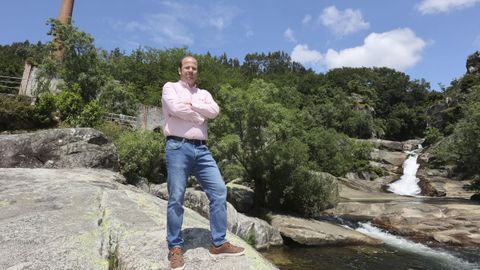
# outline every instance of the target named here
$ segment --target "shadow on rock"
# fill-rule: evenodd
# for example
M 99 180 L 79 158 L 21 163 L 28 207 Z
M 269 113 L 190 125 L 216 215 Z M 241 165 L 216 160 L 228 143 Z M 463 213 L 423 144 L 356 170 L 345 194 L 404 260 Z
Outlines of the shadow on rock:
M 184 250 L 185 252 L 190 249 L 202 248 L 209 249 L 211 245 L 211 231 L 204 228 L 188 228 L 183 230 L 182 231 L 182 235 L 184 239 L 185 244 L 184 245 Z

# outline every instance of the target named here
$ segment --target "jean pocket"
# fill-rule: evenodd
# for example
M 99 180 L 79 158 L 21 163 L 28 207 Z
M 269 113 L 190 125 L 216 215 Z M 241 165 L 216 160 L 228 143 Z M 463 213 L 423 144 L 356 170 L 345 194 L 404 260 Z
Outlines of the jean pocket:
M 180 148 L 181 148 L 184 143 L 185 142 L 181 141 L 171 139 L 167 141 L 166 146 L 166 150 L 176 150 Z

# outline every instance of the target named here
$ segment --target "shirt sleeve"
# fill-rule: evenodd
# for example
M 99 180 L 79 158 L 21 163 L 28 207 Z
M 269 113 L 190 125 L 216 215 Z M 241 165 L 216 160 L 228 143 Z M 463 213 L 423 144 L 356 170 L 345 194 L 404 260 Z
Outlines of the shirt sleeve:
M 213 119 L 217 117 L 219 113 L 220 109 L 218 105 L 214 100 L 210 93 L 206 91 L 205 90 L 206 96 L 204 100 L 192 100 L 192 110 L 193 110 L 199 113 L 205 117 L 209 119 Z
M 177 94 L 174 88 L 172 83 L 166 83 L 163 88 L 162 95 L 162 106 L 166 106 L 170 114 L 183 120 L 201 124 L 205 121 L 205 117 L 199 113 L 193 110 L 191 105 L 181 100 Z

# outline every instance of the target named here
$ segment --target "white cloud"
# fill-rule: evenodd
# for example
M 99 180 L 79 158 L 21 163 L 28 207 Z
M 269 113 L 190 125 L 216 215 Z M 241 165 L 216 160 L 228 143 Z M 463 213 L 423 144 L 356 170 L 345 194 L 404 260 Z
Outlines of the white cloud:
M 408 28 L 403 28 L 381 33 L 372 33 L 365 38 L 363 45 L 338 51 L 330 48 L 325 54 L 313 49 L 309 49 L 308 44 L 300 44 L 295 46 L 291 54 L 292 60 L 308 66 L 319 67 L 325 67 L 328 69 L 343 67 L 387 67 L 396 69 L 402 71 L 413 66 L 421 60 L 421 53 L 427 45 L 425 41 L 415 35 L 413 31 Z
M 224 18 L 220 18 L 216 17 L 218 18 L 213 18 L 209 19 L 209 24 L 220 30 L 221 30 L 225 27 L 225 23 Z
M 146 33 L 153 42 L 161 44 L 166 44 L 170 45 L 173 44 L 186 45 L 188 46 L 193 44 L 194 40 L 194 36 L 183 24 L 179 24 L 178 20 L 175 16 L 163 14 L 157 14 L 153 15 L 149 15 L 144 17 L 143 21 L 132 21 L 125 23 L 118 23 L 118 27 L 122 30 L 131 33 Z M 136 42 L 131 40 L 130 40 L 130 42 Z
M 381 33 L 372 33 L 365 38 L 363 45 L 338 51 L 329 48 L 325 56 L 325 62 L 328 68 L 335 68 L 344 66 L 355 67 L 364 67 L 383 66 L 393 68 L 402 71 L 415 65 L 421 58 L 421 53 L 427 44 L 424 40 L 416 36 L 414 32 L 408 28 L 403 28 Z
M 307 24 L 311 21 L 312 17 L 312 16 L 308 14 L 302 19 L 302 23 L 305 24 Z
M 193 33 L 195 29 L 207 30 L 210 34 L 210 38 L 217 33 L 217 35 L 230 26 L 233 20 L 237 17 L 240 12 L 236 7 L 213 4 L 208 6 L 188 5 L 172 1 L 162 1 L 163 8 L 161 13 L 151 14 L 147 15 L 140 19 L 127 22 L 122 21 L 111 23 L 112 27 L 116 30 L 126 32 L 130 35 L 133 33 L 146 35 L 151 40 L 166 47 L 171 46 L 185 45 L 190 46 L 195 43 L 195 36 Z M 195 14 L 195 16 L 185 16 L 185 14 Z M 216 32 L 211 30 L 212 27 Z
M 339 11 L 334 5 L 329 7 L 325 8 L 319 18 L 319 19 L 323 25 L 329 28 L 337 34 L 341 35 L 345 35 L 357 32 L 361 30 L 368 29 L 371 25 L 363 19 L 360 10 L 347 9 L 343 11 Z
M 470 7 L 480 2 L 480 0 L 423 0 L 416 8 L 423 14 L 432 14 L 437 13 L 448 12 L 453 9 L 461 9 Z
M 293 61 L 301 63 L 305 65 L 318 66 L 322 65 L 323 61 L 323 57 L 321 53 L 318 51 L 314 50 L 310 50 L 307 44 L 299 44 L 294 47 L 294 48 L 291 54 L 291 57 Z
M 284 33 L 284 37 L 289 41 L 295 43 L 297 43 L 296 39 L 295 39 L 293 30 L 291 28 L 287 28 Z

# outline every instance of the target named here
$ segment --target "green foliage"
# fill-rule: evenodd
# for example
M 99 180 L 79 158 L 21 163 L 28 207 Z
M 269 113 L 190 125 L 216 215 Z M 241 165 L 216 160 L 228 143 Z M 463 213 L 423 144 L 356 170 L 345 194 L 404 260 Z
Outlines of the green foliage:
M 276 163 L 275 155 L 280 147 L 285 144 L 287 138 L 294 136 L 299 129 L 295 127 L 302 122 L 297 120 L 297 109 L 287 109 L 275 100 L 279 89 L 274 85 L 261 80 L 255 80 L 245 89 L 237 89 L 227 86 L 222 87 L 218 94 L 218 100 L 222 109 L 222 114 L 211 126 L 212 139 L 217 142 L 212 146 L 212 150 L 219 160 L 228 162 L 219 163 L 223 172 L 225 163 L 243 167 L 243 172 L 246 179 L 254 181 L 258 205 L 266 205 L 267 189 L 271 186 L 268 182 L 272 175 L 277 179 L 288 179 L 288 175 L 277 176 L 281 175 L 278 168 L 284 166 Z
M 330 70 L 325 76 L 325 82 L 314 95 L 313 104 L 308 106 L 314 118 L 314 123 L 327 128 L 333 128 L 352 137 L 361 138 L 368 138 L 373 134 L 393 140 L 404 140 L 422 136 L 426 125 L 426 108 L 429 104 L 430 100 L 429 84 L 423 80 L 410 81 L 410 79 L 406 74 L 387 68 L 342 68 Z M 346 97 L 358 94 L 365 99 L 364 104 L 348 103 Z M 369 108 L 375 113 L 369 115 Z M 359 110 L 362 114 L 358 114 Z
M 34 107 L 30 105 L 31 100 L 25 97 L 18 96 L 16 97 L 0 96 L 0 131 L 8 130 L 27 129 L 31 129 L 34 125 L 33 120 L 31 117 L 34 113 Z
M 66 89 L 59 94 L 56 98 L 56 106 L 59 112 L 61 120 L 72 126 L 75 126 L 76 120 L 80 115 L 83 109 L 84 105 L 84 101 L 79 92 L 79 88 L 77 84 L 71 89 Z
M 476 85 L 480 85 L 480 77 L 476 75 L 470 74 L 465 74 L 459 81 L 459 87 L 461 92 L 463 92 L 468 93 L 472 87 Z
M 277 87 L 292 86 L 296 86 L 302 76 L 314 72 L 308 71 L 300 64 L 291 60 L 291 57 L 286 53 L 282 51 L 275 51 L 277 52 L 263 53 L 251 53 L 246 55 L 243 63 L 240 69 L 249 79 L 260 78 L 269 82 L 274 83 Z
M 373 134 L 377 134 L 374 120 L 372 115 L 364 111 L 355 110 L 351 112 L 351 115 L 346 118 L 341 124 L 339 130 L 344 133 L 352 137 L 354 137 L 366 139 L 371 138 Z
M 438 164 L 451 164 L 456 166 L 457 172 L 460 172 L 462 176 L 469 176 L 478 174 L 480 171 L 480 155 L 478 155 L 480 148 L 480 84 L 474 86 L 469 89 L 469 93 L 467 97 L 467 101 L 462 107 L 464 117 L 456 124 L 453 132 L 443 143 L 435 148 L 435 153 L 438 159 Z
M 85 105 L 83 99 L 79 93 L 80 89 L 78 85 L 75 84 L 72 89 L 66 89 L 57 96 L 55 98 L 55 105 L 59 113 L 60 119 L 62 121 L 66 124 L 73 127 L 97 127 L 103 123 L 103 116 L 106 112 L 104 107 L 96 100 L 91 101 Z
M 184 55 L 191 54 L 184 48 L 162 50 L 151 48 L 138 48 L 129 55 L 125 55 L 118 48 L 109 53 L 103 52 L 103 66 L 114 79 L 119 81 L 123 85 L 128 85 L 127 91 L 134 91 L 135 97 L 140 103 L 147 105 L 156 106 L 160 106 L 161 89 L 165 82 L 178 80 L 177 67 L 178 62 Z
M 164 153 L 164 139 L 162 134 L 149 131 L 139 131 L 135 132 L 124 132 L 120 134 L 114 142 L 117 145 L 121 163 L 121 171 L 130 183 L 134 183 L 138 176 L 144 177 L 151 180 L 155 177 L 154 174 L 160 169 L 162 174 L 166 175 L 163 161 Z
M 302 195 L 295 193 L 300 190 L 293 190 L 292 187 L 298 185 L 297 181 L 305 181 L 305 179 L 297 178 L 294 177 L 294 173 L 297 168 L 304 166 L 306 167 L 310 165 L 308 161 L 308 146 L 299 139 L 297 138 L 289 138 L 279 144 L 273 146 L 265 164 L 266 176 L 266 188 L 268 192 L 266 197 L 268 206 L 272 209 L 279 209 L 287 211 L 291 211 L 299 213 L 303 213 L 301 209 L 291 204 L 290 198 Z M 291 190 L 289 194 L 287 190 Z
M 251 246 L 255 246 L 256 240 L 256 235 L 254 230 L 252 230 L 246 233 L 246 234 L 241 236 L 242 239 Z
M 458 122 L 452 135 L 453 139 L 451 147 L 458 155 L 457 165 L 461 171 L 470 175 L 480 173 L 480 92 L 480 84 L 471 88 L 471 93 L 469 96 L 470 100 L 463 108 L 465 117 Z
M 50 27 L 49 35 L 54 36 L 56 41 L 48 42 L 47 47 L 51 54 L 60 48 L 64 51 L 64 59 L 61 63 L 49 57 L 45 57 L 40 67 L 40 80 L 44 82 L 40 86 L 39 92 L 44 91 L 50 80 L 58 77 L 62 79 L 67 88 L 78 87 L 78 93 L 86 103 L 87 103 L 95 98 L 98 90 L 106 82 L 106 72 L 99 59 L 96 48 L 94 44 L 94 40 L 92 36 L 80 30 L 72 24 L 61 24 L 58 20 L 50 19 L 47 23 Z
M 97 128 L 108 137 L 112 139 L 112 141 L 116 142 L 124 132 L 129 132 L 132 130 L 128 127 L 126 127 L 118 124 L 114 122 L 106 121 L 103 124 Z
M 52 113 L 54 112 L 54 107 L 51 106 L 51 99 L 48 97 L 40 97 L 39 105 L 35 106 L 31 105 L 32 101 L 30 98 L 21 96 L 10 97 L 6 96 L 0 96 L 0 131 L 9 130 L 31 130 L 49 127 L 55 125 Z
M 103 117 L 105 113 L 104 109 L 97 100 L 96 100 L 89 102 L 83 109 L 81 113 L 75 121 L 75 126 L 86 127 L 96 127 L 100 126 L 103 122 Z
M 45 45 L 40 42 L 36 44 L 31 44 L 28 40 L 23 42 L 16 42 L 9 45 L 0 45 L 0 75 L 4 76 L 8 76 L 21 77 L 23 73 L 24 66 L 26 61 L 32 63 L 39 63 L 46 54 L 46 50 Z
M 306 171 L 319 170 L 330 172 L 336 175 L 342 175 L 347 171 L 366 167 L 370 148 L 366 144 L 356 143 L 344 135 L 339 134 L 332 129 L 326 130 L 318 128 L 310 130 L 304 127 L 306 115 L 298 109 L 300 102 L 297 98 L 287 99 L 288 93 L 292 93 L 292 97 L 299 96 L 299 93 L 288 87 L 280 88 L 263 80 L 253 80 L 247 88 L 234 88 L 230 86 L 223 86 L 217 96 L 223 113 L 211 125 L 212 151 L 219 161 L 219 165 L 224 175 L 234 178 L 240 177 L 254 182 L 256 201 L 257 205 L 309 215 L 313 215 L 319 211 L 334 204 L 323 188 L 324 183 L 312 174 L 299 173 L 297 169 L 301 167 Z M 304 208 L 292 203 L 297 200 L 306 203 Z M 237 172 L 241 175 L 231 173 L 232 168 L 243 168 Z M 301 186 L 310 188 L 309 192 L 302 191 Z
M 305 167 L 299 166 L 293 173 L 291 177 L 291 184 L 285 190 L 285 203 L 296 212 L 308 217 L 314 217 L 320 215 L 321 211 L 335 206 L 338 202 L 339 197 L 338 190 L 337 181 L 335 177 L 326 173 L 320 173 L 312 171 Z
M 335 200 L 328 199 L 328 177 L 320 177 L 313 171 L 323 171 L 339 177 L 352 170 L 368 170 L 370 146 L 350 139 L 377 137 L 401 141 L 425 135 L 431 144 L 440 138 L 440 134 L 455 133 L 439 150 L 443 153 L 437 161 L 454 163 L 470 172 L 476 170 L 476 159 L 460 140 L 475 144 L 477 106 L 471 102 L 460 111 L 458 106 L 445 114 L 450 125 L 427 130 L 427 108 L 454 92 L 461 101 L 478 83 L 478 77 L 466 76 L 455 82 L 443 93 L 431 93 L 429 84 L 423 80 L 412 80 L 405 73 L 387 68 L 343 68 L 331 70 L 324 74 L 318 74 L 293 61 L 286 52 L 248 53 L 243 62 L 223 56 L 195 55 L 199 63 L 199 87 L 210 91 L 222 109 L 220 116 L 210 123 L 209 143 L 226 180 L 240 178 L 254 182 L 257 203 L 261 206 L 277 207 L 281 210 L 295 211 L 307 215 L 315 215 L 320 209 L 333 205 Z M 177 64 L 180 58 L 191 53 L 187 48 L 161 49 L 141 47 L 128 53 L 115 49 L 109 52 L 95 48 L 93 37 L 72 25 L 64 25 L 54 20 L 49 20 L 50 32 L 60 43 L 50 42 L 46 47 L 51 53 L 61 43 L 66 59 L 61 63 L 49 57 L 44 57 L 40 67 L 39 93 L 48 91 L 52 80 L 59 79 L 61 93 L 55 97 L 47 93 L 41 95 L 35 108 L 18 102 L 18 108 L 0 111 L 3 119 L 19 119 L 18 123 L 53 125 L 55 115 L 69 126 L 98 126 L 104 111 L 134 115 L 139 104 L 159 106 L 162 86 L 168 81 L 178 81 Z M 162 162 L 163 139 L 159 135 L 148 133 L 124 132 L 113 125 L 103 128 L 111 133 L 120 150 L 123 164 L 122 170 L 132 182 L 139 175 L 155 179 Z M 0 48 L 0 56 L 12 65 L 9 71 L 16 74 L 22 69 L 24 59 L 36 54 L 26 49 L 32 45 L 13 45 Z M 459 144 L 465 155 L 449 146 Z M 5 59 L 1 52 L 7 52 Z
M 346 135 L 338 133 L 332 129 L 314 128 L 307 133 L 305 140 L 308 146 L 310 159 L 315 165 L 315 170 L 326 172 L 338 176 L 344 176 L 348 171 L 365 169 L 368 164 L 369 155 L 373 147 L 367 143 L 353 140 L 347 137 Z
M 37 97 L 34 112 L 35 112 L 35 116 L 40 126 L 45 127 L 54 126 L 56 123 L 54 114 L 56 111 L 56 100 L 54 95 L 48 92 L 47 93 L 43 93 Z
M 130 115 L 136 115 L 137 110 L 140 104 L 135 94 L 135 90 L 132 85 L 125 86 L 117 81 L 112 80 L 108 80 L 106 84 L 100 88 L 99 93 L 97 99 L 101 103 L 105 110 L 111 113 Z
M 220 90 L 220 86 L 224 84 L 228 84 L 235 87 L 245 84 L 245 79 L 239 67 L 239 61 L 236 59 L 228 59 L 225 53 L 219 57 L 213 57 L 208 53 L 205 55 L 196 55 L 199 67 L 199 77 L 198 84 L 204 89 L 208 89 L 214 96 Z
M 443 135 L 437 128 L 433 127 L 428 127 L 425 131 L 424 135 L 425 139 L 423 146 L 426 146 L 434 144 L 439 141 L 443 138 Z

